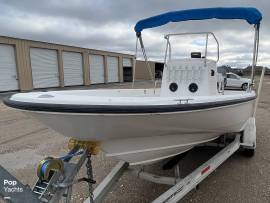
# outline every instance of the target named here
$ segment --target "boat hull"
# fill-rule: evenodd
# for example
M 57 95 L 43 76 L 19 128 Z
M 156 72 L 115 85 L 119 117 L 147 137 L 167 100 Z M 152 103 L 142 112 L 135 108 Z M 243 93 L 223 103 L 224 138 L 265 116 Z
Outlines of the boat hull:
M 51 128 L 67 137 L 72 137 L 79 140 L 83 140 L 100 141 L 102 149 L 108 156 L 123 160 L 132 164 L 140 164 L 153 162 L 173 156 L 184 152 L 201 143 L 208 142 L 225 133 L 236 132 L 242 131 L 245 123 L 252 115 L 254 103 L 255 99 L 247 102 L 200 110 L 156 113 L 114 114 L 76 113 L 43 112 L 41 111 L 25 111 Z

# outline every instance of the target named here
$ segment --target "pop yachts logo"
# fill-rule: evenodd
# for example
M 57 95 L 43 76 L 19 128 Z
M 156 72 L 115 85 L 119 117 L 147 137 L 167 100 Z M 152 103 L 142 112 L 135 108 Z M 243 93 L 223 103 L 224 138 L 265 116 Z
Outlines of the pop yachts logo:
M 4 191 L 10 193 L 19 192 L 23 192 L 23 188 L 16 185 L 19 183 L 15 180 L 10 180 L 4 179 L 3 183 L 4 189 Z

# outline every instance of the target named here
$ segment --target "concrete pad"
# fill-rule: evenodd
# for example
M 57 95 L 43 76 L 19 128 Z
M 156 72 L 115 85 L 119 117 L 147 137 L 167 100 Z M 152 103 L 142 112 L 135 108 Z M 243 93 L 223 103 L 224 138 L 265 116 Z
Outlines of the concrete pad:
M 26 149 L 15 152 L 3 154 L 0 154 L 0 165 L 1 165 L 5 167 L 5 169 L 10 170 L 17 171 L 15 170 L 23 169 L 27 167 L 32 167 L 38 163 L 43 157 L 41 155 L 37 155 L 35 151 L 36 150 L 29 149 Z M 31 158 L 31 159 L 29 158 L 30 156 Z

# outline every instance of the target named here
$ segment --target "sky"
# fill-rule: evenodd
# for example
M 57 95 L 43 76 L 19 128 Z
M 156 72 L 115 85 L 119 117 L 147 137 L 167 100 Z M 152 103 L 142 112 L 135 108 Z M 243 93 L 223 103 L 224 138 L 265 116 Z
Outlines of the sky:
M 259 56 L 258 65 L 270 67 L 270 0 L 264 0 L 191 0 L 187 1 L 181 0 L 139 0 L 133 1 L 121 0 L 24 0 L 0 0 L 0 6 L 1 10 L 0 17 L 0 35 L 64 44 L 88 48 L 132 54 L 135 54 L 135 45 L 136 39 L 134 29 L 136 22 L 140 20 L 148 17 L 166 12 L 187 9 L 210 7 L 255 7 L 259 9 L 263 15 L 263 20 L 261 24 Z M 147 54 L 150 60 L 162 61 L 164 57 L 165 45 L 164 35 L 170 33 L 212 31 L 218 39 L 220 46 L 220 56 L 219 65 L 228 65 L 241 68 L 251 65 L 253 44 L 254 28 L 245 21 L 237 20 L 208 20 L 206 21 L 195 21 L 172 23 L 166 25 L 162 27 L 144 30 L 142 34 Z M 192 37 L 174 39 L 173 52 L 176 56 L 183 57 L 189 56 L 191 51 L 204 50 L 205 36 L 200 36 Z M 209 40 L 209 55 L 214 59 L 216 56 L 216 45 L 212 39 Z

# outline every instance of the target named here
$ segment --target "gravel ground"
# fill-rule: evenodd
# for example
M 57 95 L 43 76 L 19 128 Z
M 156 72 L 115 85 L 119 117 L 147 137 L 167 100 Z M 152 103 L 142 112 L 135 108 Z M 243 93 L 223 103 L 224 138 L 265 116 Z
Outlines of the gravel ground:
M 257 147 L 255 156 L 251 158 L 244 157 L 238 152 L 231 157 L 204 181 L 200 185 L 199 190 L 195 190 L 189 193 L 181 202 L 185 203 L 190 202 L 206 202 L 210 203 L 219 202 L 270 202 L 270 179 L 269 175 L 270 169 L 270 129 L 269 125 L 270 109 L 270 77 L 265 78 L 262 97 L 260 101 L 256 119 L 257 125 Z M 68 139 L 51 130 L 31 117 L 0 104 L 0 164 L 4 167 L 25 184 L 33 185 L 36 180 L 36 168 L 39 160 L 47 156 L 59 156 L 67 152 L 67 145 Z M 107 203 L 113 202 L 126 203 L 130 202 L 137 203 L 149 202 L 168 189 L 168 187 L 151 183 L 125 174 L 120 180 L 112 192 L 107 197 L 105 201 Z M 182 175 L 186 174 L 212 155 L 216 150 L 212 148 L 208 148 L 201 150 L 193 150 L 183 161 L 181 166 L 183 170 Z M 117 162 L 108 158 L 102 153 L 93 158 L 93 166 L 95 179 L 100 182 Z M 74 186 L 73 196 L 72 198 L 75 203 L 83 202 L 87 197 L 87 186 L 84 182 Z M 162 173 L 160 164 L 156 164 L 145 167 L 145 169 L 151 172 Z M 112 85 L 108 88 L 128 86 L 125 84 Z M 79 174 L 80 177 L 85 175 L 85 168 L 82 168 Z M 173 175 L 173 171 L 166 171 L 166 175 Z M 100 87 L 108 87 L 106 86 L 97 86 Z M 143 86 L 142 82 L 139 86 Z

